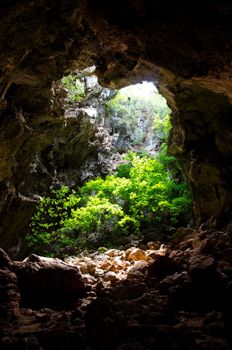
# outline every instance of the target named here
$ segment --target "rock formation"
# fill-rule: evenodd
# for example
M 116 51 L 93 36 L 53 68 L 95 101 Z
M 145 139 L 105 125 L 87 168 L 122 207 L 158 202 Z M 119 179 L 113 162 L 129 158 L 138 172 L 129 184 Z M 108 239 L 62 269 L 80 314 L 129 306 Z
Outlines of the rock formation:
M 136 0 L 99 1 L 93 0 L 36 0 L 2 0 L 0 6 L 0 238 L 2 247 L 17 250 L 21 231 L 30 216 L 36 199 L 25 195 L 23 189 L 30 191 L 36 183 L 46 190 L 50 182 L 46 169 L 51 163 L 50 142 L 63 127 L 62 112 L 54 97 L 54 82 L 71 71 L 96 65 L 96 72 L 102 87 L 117 88 L 143 80 L 156 81 L 160 91 L 166 98 L 173 112 L 173 130 L 170 142 L 170 151 L 178 156 L 193 189 L 196 223 L 207 222 L 185 240 L 178 241 L 178 234 L 175 244 L 166 256 L 155 259 L 145 274 L 146 262 L 135 272 L 136 278 L 106 289 L 99 285 L 86 291 L 87 297 L 78 296 L 75 306 L 71 311 L 65 308 L 61 311 L 50 308 L 51 304 L 39 304 L 42 308 L 35 310 L 22 303 L 22 292 L 20 284 L 20 267 L 2 252 L 0 256 L 1 292 L 1 349 L 77 349 L 144 349 L 231 350 L 231 229 L 230 225 L 232 204 L 231 196 L 232 154 L 231 138 L 232 134 L 231 111 L 232 4 L 229 0 L 213 1 L 156 0 L 152 1 Z M 29 265 L 36 276 L 42 263 L 31 262 L 22 264 L 22 270 Z M 75 122 L 69 129 L 63 130 L 66 145 L 72 141 L 68 138 L 77 126 Z M 76 276 L 81 290 L 83 281 L 76 269 L 71 268 L 70 274 Z M 36 154 L 42 151 L 47 162 L 45 168 Z M 108 282 L 112 282 L 114 271 L 108 271 Z M 87 280 L 91 286 L 94 276 L 89 276 Z M 81 146 L 80 153 L 84 157 L 84 150 Z M 23 281 L 28 275 L 23 273 Z
M 18 244 L 18 234 L 32 212 L 31 198 L 25 198 L 22 188 L 29 188 L 39 181 L 41 185 L 47 188 L 49 175 L 42 164 L 36 165 L 36 169 L 40 168 L 39 175 L 33 174 L 33 165 L 40 161 L 37 157 L 38 150 L 43 150 L 49 164 L 51 135 L 62 127 L 59 110 L 54 100 L 52 92 L 52 83 L 77 67 L 81 69 L 96 63 L 98 77 L 101 84 L 112 88 L 124 86 L 144 79 L 156 81 L 162 94 L 166 97 L 173 112 L 173 121 L 174 127 L 170 145 L 172 152 L 179 155 L 184 171 L 192 184 L 197 222 L 202 222 L 214 216 L 221 225 L 229 219 L 231 207 L 231 144 L 231 86 L 231 4 L 227 1 L 217 1 L 191 2 L 187 4 L 183 1 L 154 1 L 147 3 L 140 0 L 135 2 L 128 1 L 98 2 L 93 0 L 71 1 L 67 3 L 61 0 L 56 2 L 40 0 L 35 3 L 30 1 L 6 1 L 1 2 L 0 47 L 1 94 L 0 98 L 1 122 L 0 174 L 1 188 L 1 218 L 0 233 L 3 246 L 8 247 Z M 67 136 L 65 143 L 72 143 Z M 80 153 L 84 156 L 83 146 Z
M 102 253 L 96 252 L 92 254 L 86 251 L 75 257 L 69 257 L 64 262 L 58 259 L 45 258 L 33 255 L 21 262 L 11 261 L 4 252 L 0 250 L 1 306 L 0 339 L 1 349 L 81 349 L 85 350 L 96 349 L 139 349 L 144 350 L 157 349 L 210 350 L 215 349 L 230 350 L 232 345 L 231 330 L 232 318 L 231 285 L 232 262 L 231 255 L 231 231 L 222 232 L 202 227 L 196 231 L 192 229 L 179 229 L 171 243 L 165 246 L 157 242 L 148 242 L 137 247 L 133 246 L 125 250 L 111 249 Z M 179 239 L 183 234 L 185 238 Z

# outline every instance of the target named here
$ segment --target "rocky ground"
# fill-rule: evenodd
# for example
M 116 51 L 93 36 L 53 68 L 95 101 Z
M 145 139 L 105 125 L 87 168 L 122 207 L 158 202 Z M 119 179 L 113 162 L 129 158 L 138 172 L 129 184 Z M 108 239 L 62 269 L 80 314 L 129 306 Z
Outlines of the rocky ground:
M 1 349 L 55 349 L 70 350 L 74 349 L 141 350 L 155 349 L 186 350 L 228 350 L 232 348 L 232 245 L 231 241 L 232 227 L 228 226 L 224 232 L 204 225 L 198 230 L 179 228 L 170 243 L 166 245 L 156 242 L 149 242 L 123 250 L 110 249 L 102 253 L 90 253 L 85 251 L 77 256 L 69 257 L 64 261 L 32 255 L 21 262 L 11 261 L 3 250 L 0 254 L 0 293 L 1 297 L 0 342 Z

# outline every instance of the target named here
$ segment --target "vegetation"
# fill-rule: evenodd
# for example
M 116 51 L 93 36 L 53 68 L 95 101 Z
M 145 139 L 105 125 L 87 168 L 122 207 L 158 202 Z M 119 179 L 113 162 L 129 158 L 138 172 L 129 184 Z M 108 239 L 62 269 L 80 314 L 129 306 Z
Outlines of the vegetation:
M 74 74 L 69 74 L 71 75 L 64 76 L 62 79 L 62 84 L 64 87 L 68 92 L 68 97 L 71 102 L 78 102 L 82 100 L 82 99 L 85 95 L 85 84 L 83 79 L 79 78 Z
M 141 92 L 131 97 L 125 92 L 120 92 L 106 104 L 106 109 L 114 118 L 115 124 L 123 122 L 128 123 L 127 127 L 135 127 L 139 115 L 143 115 L 152 122 L 160 148 L 156 158 L 142 151 L 135 153 L 131 152 L 126 155 L 114 173 L 102 178 L 98 177 L 85 183 L 82 187 L 73 189 L 64 186 L 53 191 L 39 202 L 30 226 L 30 232 L 27 236 L 28 245 L 36 253 L 53 256 L 65 255 L 67 247 L 92 248 L 116 245 L 122 238 L 132 234 L 137 234 L 152 227 L 162 227 L 187 223 L 191 205 L 191 199 L 186 183 L 181 180 L 180 172 L 175 158 L 167 155 L 167 140 L 171 127 L 169 112 L 166 102 L 154 89 L 151 95 L 141 96 Z M 76 84 L 76 77 L 69 76 L 63 78 L 63 83 L 69 90 L 69 96 L 74 100 L 78 101 L 82 93 L 80 86 Z
M 79 202 L 79 198 L 77 194 L 74 190 L 70 190 L 67 186 L 63 186 L 57 190 L 52 190 L 49 196 L 43 197 L 37 206 L 37 208 L 32 218 L 30 226 L 30 234 L 26 238 L 30 247 L 37 253 L 43 253 L 48 255 L 52 255 L 52 253 L 58 253 L 65 246 L 73 243 L 73 241 L 69 235 L 58 233 L 59 228 L 62 227 L 62 222 L 69 218 L 73 209 L 76 208 Z
M 186 183 L 177 183 L 166 170 L 166 166 L 174 162 L 174 158 L 165 156 L 165 162 L 146 156 L 141 156 L 131 153 L 126 156 L 125 163 L 118 166 L 116 173 L 103 179 L 99 177 L 88 182 L 76 192 L 65 187 L 52 191 L 51 196 L 42 199 L 32 220 L 30 233 L 27 238 L 30 247 L 35 251 L 41 254 L 58 254 L 66 245 L 96 246 L 109 245 L 117 241 L 121 236 L 139 232 L 147 228 L 156 226 L 175 225 L 188 213 L 191 202 Z
M 142 111 L 144 115 L 152 114 L 152 121 L 154 118 L 154 116 L 158 116 L 162 121 L 165 116 L 170 114 L 171 111 L 167 105 L 166 101 L 158 92 L 158 91 L 153 84 L 144 82 L 143 84 L 139 84 L 139 88 L 135 85 L 130 86 L 119 90 L 114 98 L 109 100 L 106 104 L 106 106 L 110 114 L 123 118 L 123 121 L 127 123 L 132 124 L 131 119 L 132 117 L 133 122 L 137 122 L 138 116 Z M 146 93 L 143 92 L 146 91 Z
M 129 86 L 118 91 L 114 98 L 111 99 L 105 104 L 108 115 L 112 120 L 113 128 L 119 131 L 123 129 L 129 130 L 130 135 L 133 139 L 134 146 L 138 145 L 138 146 L 143 147 L 143 143 L 147 136 L 148 129 L 151 137 L 152 133 L 153 139 L 165 141 L 163 140 L 167 138 L 171 128 L 170 118 L 169 116 L 171 111 L 167 105 L 166 101 L 158 92 L 153 84 L 144 82 L 144 83 L 137 86 Z

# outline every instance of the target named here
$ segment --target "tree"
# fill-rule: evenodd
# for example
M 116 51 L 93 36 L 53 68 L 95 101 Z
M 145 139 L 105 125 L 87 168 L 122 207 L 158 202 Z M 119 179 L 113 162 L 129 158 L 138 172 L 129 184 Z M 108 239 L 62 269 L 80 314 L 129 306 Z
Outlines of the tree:
M 39 204 L 31 225 L 31 232 L 28 238 L 30 246 L 45 253 L 49 253 L 68 244 L 76 244 L 80 245 L 84 242 L 85 246 L 94 242 L 95 246 L 114 242 L 122 235 L 127 235 L 131 233 L 137 233 L 146 228 L 159 226 L 160 227 L 170 224 L 177 224 L 180 219 L 188 213 L 191 203 L 191 198 L 185 183 L 179 183 L 166 171 L 167 161 L 163 163 L 159 160 L 148 156 L 141 156 L 131 153 L 126 156 L 125 163 L 120 165 L 115 174 L 89 181 L 79 189 L 79 195 L 74 191 L 64 187 L 57 191 L 53 191 L 53 196 L 44 198 Z

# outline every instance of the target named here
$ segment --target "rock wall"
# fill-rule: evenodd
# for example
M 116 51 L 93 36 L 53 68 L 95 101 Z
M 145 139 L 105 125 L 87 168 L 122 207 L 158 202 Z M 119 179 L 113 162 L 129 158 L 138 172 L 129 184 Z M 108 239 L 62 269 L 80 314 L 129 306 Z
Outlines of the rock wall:
M 2 186 L 2 204 L 0 216 L 1 222 L 2 245 L 7 248 L 11 247 L 11 253 L 16 253 L 19 248 L 20 237 L 25 235 L 29 221 L 40 196 L 44 195 L 49 189 L 64 184 L 71 186 L 79 184 L 88 179 L 109 172 L 113 166 L 113 161 L 118 159 L 116 150 L 111 141 L 110 129 L 105 127 L 105 114 L 102 105 L 112 94 L 111 90 L 100 87 L 97 81 L 81 103 L 70 102 L 64 89 L 60 83 L 54 83 L 50 95 L 51 100 L 50 109 L 42 114 L 33 113 L 26 108 L 16 107 L 12 110 L 6 110 L 3 124 L 0 130 L 0 136 L 2 147 L 2 170 L 1 174 Z
M 71 74 L 74 78 L 83 80 L 84 94 L 78 103 L 65 89 L 61 81 L 53 83 L 50 95 L 51 100 L 50 109 L 42 114 L 38 115 L 35 110 L 33 114 L 28 104 L 22 107 L 15 107 L 10 111 L 6 110 L 5 115 L 12 119 L 10 123 L 5 116 L 6 121 L 0 130 L 1 141 L 4 146 L 2 157 L 5 165 L 2 169 L 3 191 L 3 201 L 0 215 L 1 219 L 1 233 L 3 237 L 2 245 L 10 249 L 10 253 L 14 256 L 20 248 L 20 242 L 27 232 L 29 223 L 35 207 L 40 197 L 47 193 L 49 189 L 65 184 L 71 187 L 79 185 L 88 180 L 99 176 L 103 176 L 114 170 L 122 158 L 122 154 L 134 149 L 134 145 L 137 131 L 143 132 L 144 146 L 155 138 L 154 134 L 152 113 L 144 123 L 142 116 L 135 115 L 133 122 L 123 123 L 122 117 L 117 118 L 105 109 L 105 104 L 116 94 L 116 90 L 104 88 L 99 85 L 97 78 L 94 74 L 94 66 L 82 71 L 76 71 Z M 23 95 L 12 94 L 16 103 L 23 104 Z M 9 132 L 4 131 L 9 127 Z
M 95 63 L 101 84 L 112 88 L 124 86 L 144 79 L 157 81 L 161 92 L 167 99 L 170 106 L 174 112 L 173 118 L 174 128 L 170 144 L 172 152 L 179 155 L 185 172 L 192 184 L 195 202 L 195 214 L 199 223 L 214 216 L 218 224 L 222 225 L 230 219 L 231 207 L 231 134 L 232 130 L 231 117 L 231 102 L 232 6 L 229 1 L 205 1 L 161 0 L 147 2 L 140 0 L 119 0 L 110 2 L 91 0 L 51 1 L 39 0 L 35 2 L 31 1 L 3 0 L 0 6 L 0 85 L 0 134 L 0 185 L 1 207 L 0 234 L 2 247 L 8 247 L 18 242 L 18 235 L 25 222 L 32 199 L 22 194 L 24 189 L 37 184 L 45 189 L 50 181 L 47 171 L 53 161 L 50 151 L 51 139 L 57 138 L 63 148 L 72 143 L 71 134 L 78 133 L 78 126 L 74 123 L 68 128 L 63 128 L 63 122 L 52 93 L 52 82 L 61 78 L 63 74 L 77 68 L 82 69 Z M 37 156 L 38 150 L 43 151 L 47 162 L 46 167 Z M 84 145 L 80 145 L 78 156 L 83 159 L 85 155 Z M 59 160 L 66 168 L 66 155 L 63 160 Z M 36 173 L 34 173 L 32 164 L 36 164 Z M 65 145 L 60 141 L 65 136 Z

